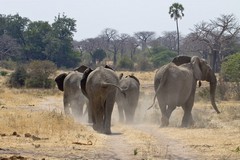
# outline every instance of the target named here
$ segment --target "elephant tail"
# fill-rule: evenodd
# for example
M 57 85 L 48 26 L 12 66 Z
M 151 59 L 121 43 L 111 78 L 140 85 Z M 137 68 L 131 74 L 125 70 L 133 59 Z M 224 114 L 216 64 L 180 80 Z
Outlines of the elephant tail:
M 159 83 L 157 89 L 156 88 L 155 93 L 152 105 L 147 109 L 147 110 L 151 109 L 154 105 L 156 100 L 157 95 L 159 92 L 160 88 L 162 88 L 162 87 L 165 83 L 167 80 L 168 73 L 167 68 L 166 66 L 163 71 L 162 75 L 158 82 Z
M 128 89 L 123 89 L 116 85 L 111 83 L 103 82 L 105 83 L 102 83 L 103 88 L 104 87 L 111 86 L 117 87 L 115 88 L 119 89 L 120 92 L 124 94 L 125 97 L 126 95 L 125 91 Z

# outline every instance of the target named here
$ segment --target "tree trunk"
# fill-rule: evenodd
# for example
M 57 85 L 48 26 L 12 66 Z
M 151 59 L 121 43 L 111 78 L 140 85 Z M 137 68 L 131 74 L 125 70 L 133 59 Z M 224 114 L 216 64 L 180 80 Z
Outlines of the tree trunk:
M 178 20 L 176 19 L 177 33 L 177 51 L 178 55 L 180 55 L 179 50 L 179 33 Z

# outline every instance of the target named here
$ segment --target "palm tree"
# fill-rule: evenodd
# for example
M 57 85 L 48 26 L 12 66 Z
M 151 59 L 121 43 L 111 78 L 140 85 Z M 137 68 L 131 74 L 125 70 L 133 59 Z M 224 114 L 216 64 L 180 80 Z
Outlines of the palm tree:
M 179 54 L 179 32 L 178 21 L 179 17 L 181 19 L 184 15 L 183 10 L 184 12 L 184 8 L 181 4 L 177 3 L 173 3 L 169 8 L 169 13 L 171 18 L 175 18 L 174 19 L 176 22 L 177 30 L 177 34 L 178 48 L 177 46 L 178 52 L 178 56 Z

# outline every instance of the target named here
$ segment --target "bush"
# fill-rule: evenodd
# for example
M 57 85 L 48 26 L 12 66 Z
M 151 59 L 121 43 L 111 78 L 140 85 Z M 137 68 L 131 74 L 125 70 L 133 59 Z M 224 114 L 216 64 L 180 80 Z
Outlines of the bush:
M 13 72 L 10 76 L 9 83 L 11 87 L 19 88 L 24 86 L 25 85 L 25 81 L 27 77 L 27 73 L 25 67 L 21 65 L 17 67 L 15 71 L 16 72 Z
M 240 53 L 236 53 L 236 54 L 228 56 L 224 62 L 222 63 L 221 68 L 221 75 L 223 79 L 229 81 L 229 82 L 233 82 L 234 88 L 234 90 L 233 90 L 236 94 L 238 101 L 240 98 L 240 66 Z
M 147 71 L 152 69 L 152 65 L 150 61 L 146 58 L 139 58 L 137 66 L 137 70 L 143 71 Z
M 134 64 L 133 61 L 132 61 L 126 56 L 124 57 L 119 61 L 117 66 L 122 69 L 128 69 L 132 70 L 134 68 Z
M 16 62 L 12 61 L 10 61 L 2 60 L 1 62 L 0 60 L 0 65 L 1 67 L 6 69 L 13 70 L 15 69 L 17 65 L 16 66 Z
M 9 73 L 7 71 L 0 71 L 0 76 L 5 76 Z
M 57 68 L 56 67 L 54 63 L 50 61 L 40 61 L 36 60 L 38 61 L 32 61 L 28 66 L 28 71 L 27 69 L 28 74 L 28 78 L 26 80 L 26 87 L 31 88 L 51 88 L 55 85 L 54 84 L 53 80 L 50 80 L 49 77 L 54 74 Z

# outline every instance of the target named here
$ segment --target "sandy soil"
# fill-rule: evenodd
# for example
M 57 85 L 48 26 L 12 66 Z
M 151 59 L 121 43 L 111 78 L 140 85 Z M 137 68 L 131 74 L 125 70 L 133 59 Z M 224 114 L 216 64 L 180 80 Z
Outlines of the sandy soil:
M 118 114 L 117 107 L 114 108 L 112 120 L 112 135 L 106 135 L 97 133 L 92 129 L 91 124 L 86 123 L 86 117 L 76 124 L 81 126 L 85 136 L 81 134 L 71 132 L 67 133 L 74 135 L 73 138 L 66 138 L 67 134 L 61 137 L 52 137 L 48 135 L 26 137 L 23 133 L 8 133 L 4 135 L 5 131 L 0 131 L 0 159 L 78 159 L 96 159 L 126 160 L 169 159 L 177 159 L 183 160 L 192 159 L 196 160 L 211 159 L 225 160 L 226 159 L 235 160 L 240 159 L 240 117 L 236 117 L 234 120 L 224 121 L 212 110 L 208 102 L 202 103 L 198 101 L 195 105 L 193 113 L 195 121 L 200 121 L 196 127 L 190 128 L 179 128 L 182 115 L 181 108 L 177 108 L 174 112 L 171 119 L 169 127 L 163 128 L 159 128 L 159 119 L 160 121 L 159 109 L 146 110 L 152 102 L 153 94 L 152 96 L 153 84 L 143 82 L 141 90 L 141 96 L 134 124 L 124 124 L 118 122 Z M 44 111 L 50 112 L 55 111 L 61 113 L 63 108 L 62 101 L 62 94 L 55 96 L 41 96 L 36 100 L 34 104 L 30 104 L 25 106 L 16 106 L 20 109 L 41 114 Z M 223 112 L 225 107 L 230 103 L 224 102 L 219 102 L 219 107 Z M 5 109 L 10 111 L 16 109 L 2 105 L 0 111 Z M 240 108 L 240 103 L 237 102 L 230 104 Z M 197 115 L 203 115 L 199 118 Z

